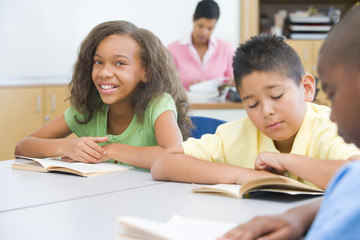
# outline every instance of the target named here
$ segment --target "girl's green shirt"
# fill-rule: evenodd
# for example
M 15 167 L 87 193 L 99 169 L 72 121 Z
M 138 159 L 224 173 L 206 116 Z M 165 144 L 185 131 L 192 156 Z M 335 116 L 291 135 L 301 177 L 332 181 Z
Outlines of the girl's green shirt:
M 139 123 L 136 114 L 133 118 L 127 129 L 119 135 L 112 135 L 107 133 L 108 105 L 104 104 L 102 107 L 101 111 L 95 111 L 91 120 L 85 124 L 81 124 L 76 121 L 75 118 L 82 120 L 85 116 L 76 111 L 72 106 L 65 111 L 65 120 L 71 131 L 79 137 L 92 136 L 97 137 L 108 136 L 110 141 L 98 145 L 103 145 L 111 143 L 120 143 L 135 146 L 156 146 L 157 142 L 155 134 L 155 128 L 154 128 L 156 119 L 165 111 L 174 111 L 176 119 L 177 117 L 176 105 L 170 94 L 164 93 L 151 100 L 145 112 L 143 123 Z

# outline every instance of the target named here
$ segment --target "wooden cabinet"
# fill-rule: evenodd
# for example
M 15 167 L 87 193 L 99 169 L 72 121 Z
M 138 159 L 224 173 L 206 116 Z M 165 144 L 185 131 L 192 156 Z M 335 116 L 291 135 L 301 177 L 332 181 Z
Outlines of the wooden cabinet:
M 0 120 L 0 160 L 13 159 L 13 155 L 16 143 L 21 139 L 39 128 L 47 122 L 62 114 L 70 104 L 69 101 L 63 102 L 68 97 L 67 86 L 49 86 L 45 87 L 0 87 L 0 107 L 1 111 Z
M 278 10 L 283 9 L 289 12 L 293 11 L 297 9 L 305 10 L 312 6 L 321 9 L 326 9 L 330 6 L 341 10 L 342 14 L 344 14 L 357 2 L 353 0 L 319 0 L 315 1 L 309 0 L 302 1 L 294 0 L 241 0 L 241 34 L 240 38 L 241 42 L 244 42 L 252 36 L 256 35 L 264 29 L 269 29 L 269 27 L 264 27 L 264 19 L 267 19 L 266 23 L 270 22 L 274 15 Z M 306 71 L 312 74 L 316 77 L 318 77 L 317 68 L 318 53 L 324 40 L 300 40 L 288 39 L 287 42 L 299 55 Z M 316 98 L 314 102 L 330 106 L 330 102 L 321 88 L 321 84 L 317 84 L 317 89 L 318 89 Z
M 316 77 L 318 77 L 317 68 L 318 54 L 324 41 L 322 40 L 296 40 L 288 39 L 287 42 L 299 55 L 303 64 L 305 71 L 310 73 Z M 320 83 L 318 83 L 316 87 L 317 87 L 317 92 L 316 97 L 314 101 L 319 104 L 323 104 L 331 107 L 331 102 L 328 98 L 324 91 L 323 91 Z
M 318 53 L 320 49 L 323 42 L 323 40 L 296 40 L 288 39 L 287 42 L 298 54 L 301 59 L 302 62 L 305 70 L 306 71 L 317 76 L 317 65 Z
M 256 35 L 260 32 L 265 31 L 269 31 L 274 22 L 273 15 L 279 10 L 285 10 L 289 13 L 298 10 L 306 10 L 313 7 L 322 11 L 326 11 L 331 6 L 334 8 L 339 9 L 343 16 L 355 3 L 356 5 L 357 0 L 287 0 L 241 0 L 240 11 L 240 39 L 242 43 L 252 36 Z

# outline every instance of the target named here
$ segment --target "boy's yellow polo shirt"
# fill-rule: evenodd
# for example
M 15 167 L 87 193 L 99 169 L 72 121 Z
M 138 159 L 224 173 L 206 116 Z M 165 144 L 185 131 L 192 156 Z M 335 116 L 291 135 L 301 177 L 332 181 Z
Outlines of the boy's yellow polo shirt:
M 215 134 L 209 134 L 203 135 L 201 139 L 190 138 L 186 141 L 182 143 L 183 149 L 185 154 L 211 162 L 223 163 L 253 169 L 257 155 L 264 151 L 275 152 L 279 152 L 276 148 L 273 141 L 257 129 L 247 117 L 242 119 L 220 125 Z M 320 159 L 344 160 L 354 155 L 360 155 L 360 150 L 353 144 L 347 144 L 337 133 L 337 125 L 329 120 L 331 109 L 325 106 L 315 104 L 311 103 L 307 103 L 307 111 L 303 122 L 295 138 L 291 153 L 298 154 Z

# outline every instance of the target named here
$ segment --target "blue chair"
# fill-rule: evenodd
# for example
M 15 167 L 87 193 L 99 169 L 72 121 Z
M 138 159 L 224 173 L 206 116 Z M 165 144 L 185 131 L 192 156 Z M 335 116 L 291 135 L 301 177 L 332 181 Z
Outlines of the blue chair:
M 202 135 L 207 133 L 214 134 L 218 126 L 227 122 L 222 120 L 208 117 L 196 116 L 190 116 L 190 118 L 194 126 L 194 127 L 191 132 L 191 137 L 197 138 L 197 139 L 201 138 Z

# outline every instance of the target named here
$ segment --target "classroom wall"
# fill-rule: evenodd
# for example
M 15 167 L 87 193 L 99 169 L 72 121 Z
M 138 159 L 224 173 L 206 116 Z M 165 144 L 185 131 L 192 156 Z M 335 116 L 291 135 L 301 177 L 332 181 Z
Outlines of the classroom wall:
M 190 33 L 192 29 L 192 15 L 199 0 L 86 0 L 0 0 L 0 80 L 7 77 L 28 77 L 71 76 L 71 70 L 76 58 L 78 47 L 86 35 L 95 25 L 108 20 L 128 20 L 155 33 L 166 45 Z M 218 0 L 221 13 L 214 35 L 232 43 L 235 49 L 238 45 L 240 37 L 240 0 Z

